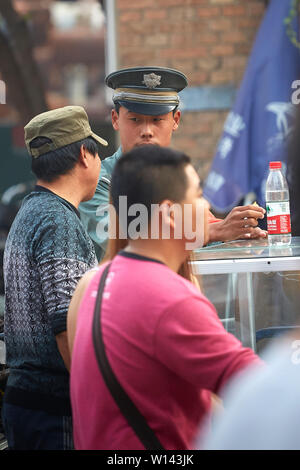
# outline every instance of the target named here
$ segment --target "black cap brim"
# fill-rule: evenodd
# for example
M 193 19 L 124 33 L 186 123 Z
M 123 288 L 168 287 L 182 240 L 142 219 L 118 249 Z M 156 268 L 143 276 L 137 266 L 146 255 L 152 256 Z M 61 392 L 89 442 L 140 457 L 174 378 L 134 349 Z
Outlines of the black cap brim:
M 134 102 L 122 101 L 118 101 L 119 104 L 127 109 L 132 112 L 144 115 L 163 115 L 173 111 L 178 105 L 173 104 L 164 105 L 158 104 L 144 103 Z

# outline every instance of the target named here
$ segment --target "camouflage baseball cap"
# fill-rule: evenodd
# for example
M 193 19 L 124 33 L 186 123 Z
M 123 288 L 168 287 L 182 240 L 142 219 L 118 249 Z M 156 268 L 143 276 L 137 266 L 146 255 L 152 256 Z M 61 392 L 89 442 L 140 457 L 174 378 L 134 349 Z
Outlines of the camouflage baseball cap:
M 97 142 L 104 146 L 108 146 L 108 142 L 92 132 L 87 115 L 83 107 L 79 106 L 67 106 L 42 113 L 34 117 L 24 128 L 25 134 L 25 142 L 29 153 L 36 158 L 46 153 L 60 148 L 88 137 L 92 137 Z M 31 148 L 30 144 L 36 137 L 46 137 L 52 141 L 44 144 L 37 148 Z

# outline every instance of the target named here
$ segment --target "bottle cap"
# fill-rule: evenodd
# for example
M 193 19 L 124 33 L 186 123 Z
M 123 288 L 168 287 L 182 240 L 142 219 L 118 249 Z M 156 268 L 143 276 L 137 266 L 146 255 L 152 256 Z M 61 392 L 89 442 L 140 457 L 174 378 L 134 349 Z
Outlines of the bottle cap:
M 282 168 L 282 164 L 281 161 L 273 161 L 275 162 L 270 162 L 269 164 L 269 168 L 272 169 L 280 169 Z

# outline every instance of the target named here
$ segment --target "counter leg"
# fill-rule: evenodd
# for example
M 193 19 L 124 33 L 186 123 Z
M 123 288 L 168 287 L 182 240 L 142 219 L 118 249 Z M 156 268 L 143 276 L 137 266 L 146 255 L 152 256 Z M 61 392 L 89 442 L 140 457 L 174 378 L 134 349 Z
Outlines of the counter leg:
M 239 315 L 240 324 L 239 325 L 239 337 L 243 345 L 247 347 L 251 347 L 256 352 L 256 341 L 255 318 L 254 300 L 253 293 L 253 286 L 252 273 L 239 273 L 237 282 L 238 284 L 238 293 Z

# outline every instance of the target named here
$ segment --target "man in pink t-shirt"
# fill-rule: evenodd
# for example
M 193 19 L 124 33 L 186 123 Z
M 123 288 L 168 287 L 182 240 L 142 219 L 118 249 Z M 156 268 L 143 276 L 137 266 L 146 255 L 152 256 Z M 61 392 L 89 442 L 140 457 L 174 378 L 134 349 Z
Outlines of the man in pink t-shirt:
M 262 363 L 251 349 L 244 348 L 236 338 L 225 331 L 213 306 L 192 282 L 177 274 L 191 250 L 207 241 L 207 207 L 202 197 L 198 176 L 186 155 L 167 148 L 149 145 L 132 150 L 120 158 L 113 173 L 111 191 L 112 202 L 128 241 L 127 247 L 112 259 L 102 298 L 101 325 L 106 353 L 111 366 L 119 382 L 145 419 L 163 447 L 172 450 L 192 449 L 196 436 L 211 408 L 211 394 L 218 395 L 230 378 L 249 365 L 257 365 Z M 105 383 L 98 367 L 92 339 L 92 323 L 99 282 L 107 263 L 85 275 L 80 282 L 71 303 L 68 316 L 68 332 L 70 351 L 72 356 L 71 375 L 71 399 L 73 415 L 75 449 L 137 450 L 145 448 L 119 409 Z M 135 219 L 133 214 L 137 204 L 139 213 L 146 208 L 148 217 Z M 122 197 L 126 197 L 128 211 L 125 215 Z M 158 207 L 160 216 L 155 216 Z

